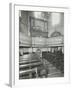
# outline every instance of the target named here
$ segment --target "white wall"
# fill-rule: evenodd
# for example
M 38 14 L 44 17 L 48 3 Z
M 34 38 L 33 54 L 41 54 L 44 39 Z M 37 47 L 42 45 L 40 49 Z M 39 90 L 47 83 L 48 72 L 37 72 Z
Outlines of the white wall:
M 56 12 L 52 13 L 51 14 L 49 18 L 48 33 L 49 35 L 48 36 L 50 37 L 52 33 L 56 31 L 62 33 L 60 34 L 64 35 L 64 14 L 62 13 L 54 13 Z

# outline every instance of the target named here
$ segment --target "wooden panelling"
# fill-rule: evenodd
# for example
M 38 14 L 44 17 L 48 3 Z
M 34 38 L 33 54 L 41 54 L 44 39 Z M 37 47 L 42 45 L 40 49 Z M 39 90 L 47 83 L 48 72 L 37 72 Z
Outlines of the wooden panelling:
M 33 37 L 32 38 L 28 36 L 23 35 L 22 33 L 20 33 L 20 39 L 19 38 L 20 46 L 29 46 L 29 47 L 50 47 L 50 46 L 63 46 L 64 45 L 64 37 L 63 36 L 58 36 L 58 37 L 49 37 L 49 38 L 44 38 L 44 37 Z M 37 34 L 37 35 L 39 35 Z M 37 32 L 38 33 L 38 32 Z M 39 33 L 40 34 L 40 33 Z M 44 35 L 44 34 L 43 34 Z M 46 35 L 46 34 L 45 35 Z
M 48 38 L 46 43 L 48 47 L 49 46 L 63 46 L 64 42 L 63 37 L 61 36 L 57 37 L 54 37 Z
M 46 39 L 41 37 L 33 37 L 32 40 L 32 46 L 35 47 L 45 47 L 46 43 Z
M 37 37 L 33 37 L 32 40 L 32 46 L 35 47 L 44 47 L 57 46 L 63 46 L 64 43 L 63 38 L 64 37 L 55 37 L 47 38 Z
M 30 19 L 31 27 L 30 25 L 31 29 L 38 31 L 37 30 L 45 32 L 48 32 L 48 21 L 43 19 L 36 18 L 30 17 Z
M 39 36 L 43 37 L 48 38 L 48 32 L 43 32 L 39 30 L 31 30 L 31 36 L 34 37 L 41 37 Z

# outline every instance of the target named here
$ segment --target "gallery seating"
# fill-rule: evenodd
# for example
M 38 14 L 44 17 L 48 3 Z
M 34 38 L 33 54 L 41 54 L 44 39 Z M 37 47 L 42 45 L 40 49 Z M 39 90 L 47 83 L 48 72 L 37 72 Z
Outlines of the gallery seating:
M 63 73 L 64 73 L 64 57 L 63 53 L 59 52 L 53 52 L 55 53 L 49 52 L 43 52 L 42 55 L 42 57 L 49 61 L 51 63 L 58 69 Z

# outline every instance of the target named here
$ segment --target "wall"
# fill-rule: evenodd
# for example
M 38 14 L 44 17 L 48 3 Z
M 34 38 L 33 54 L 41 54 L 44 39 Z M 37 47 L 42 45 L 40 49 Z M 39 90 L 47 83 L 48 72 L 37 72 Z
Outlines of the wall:
M 49 32 L 48 36 L 51 37 L 51 34 L 56 31 L 62 33 L 60 34 L 64 35 L 64 14 L 62 13 L 51 13 L 49 17 L 49 21 L 48 30 L 48 34 Z
M 36 18 L 40 20 L 35 20 L 33 19 L 34 20 L 33 23 L 31 23 L 32 27 L 36 27 L 37 30 L 37 26 L 39 30 L 44 31 L 44 32 L 48 32 L 48 28 L 47 27 L 48 25 L 47 21 L 46 24 L 44 24 L 44 21 L 43 20 L 45 20 L 48 21 L 48 16 L 47 16 L 47 12 L 34 12 L 34 11 L 32 12 L 32 11 L 20 11 L 20 23 L 19 23 L 19 29 L 20 29 L 20 32 L 24 33 L 24 35 L 30 35 L 30 19 L 28 18 L 33 17 L 33 18 Z M 44 25 L 46 25 L 46 27 L 44 28 Z M 35 24 L 34 24 L 35 23 Z M 48 34 L 48 33 L 47 33 Z M 48 36 L 48 35 L 47 36 Z
M 25 36 L 26 35 L 30 35 L 30 22 L 29 17 L 32 17 L 40 19 L 45 20 L 48 22 L 47 25 L 48 26 L 46 30 L 44 27 L 44 23 L 42 21 L 42 23 L 38 21 L 34 20 L 36 21 L 33 21 L 33 23 L 32 27 L 35 27 L 33 26 L 38 27 L 39 31 L 41 28 L 41 30 L 45 32 L 45 31 L 48 32 L 48 37 L 51 37 L 51 34 L 56 31 L 62 33 L 60 34 L 64 35 L 64 13 L 48 12 L 39 12 L 25 11 L 21 11 L 20 24 L 20 32 L 23 32 Z
M 28 13 L 25 11 L 21 11 L 20 21 L 19 26 L 19 28 L 20 32 L 24 33 L 24 35 L 28 36 Z

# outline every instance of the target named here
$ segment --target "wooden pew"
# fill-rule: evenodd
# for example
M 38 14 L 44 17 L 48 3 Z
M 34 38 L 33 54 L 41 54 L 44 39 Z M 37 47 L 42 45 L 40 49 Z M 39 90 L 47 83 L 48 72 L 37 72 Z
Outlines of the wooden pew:
M 42 65 L 42 63 L 37 56 L 37 58 L 35 54 L 32 55 L 32 54 L 28 55 L 28 57 L 25 58 L 24 56 L 21 56 L 19 61 L 19 77 L 20 79 L 29 79 L 29 78 L 36 78 L 38 75 L 37 75 L 37 70 L 38 70 L 38 68 Z M 29 57 L 30 57 L 30 58 Z M 36 58 L 35 57 L 36 57 Z M 34 58 L 35 58 L 35 59 Z
M 20 72 L 19 75 L 20 77 L 19 77 L 20 79 L 29 79 L 30 78 L 42 77 L 43 76 L 46 75 L 47 78 L 47 75 L 46 74 L 47 74 L 42 62 L 40 59 L 36 54 L 30 54 L 30 55 L 28 55 L 28 57 L 26 56 L 26 57 L 22 56 L 20 57 L 20 60 L 19 60 L 19 71 Z M 44 74 L 42 74 L 43 72 Z M 35 68 L 37 68 L 35 69 Z M 36 70 L 37 69 L 37 70 Z
M 59 69 L 63 74 L 64 72 L 64 54 L 60 53 L 62 52 L 57 53 L 53 53 L 49 52 L 50 53 L 45 52 L 44 51 L 42 55 L 43 57 L 44 58 L 54 65 L 57 69 Z
M 32 68 L 34 69 L 29 69 L 24 71 L 20 71 L 19 73 L 20 79 L 27 79 L 32 78 L 32 74 L 35 74 L 35 78 L 39 77 L 38 76 L 37 72 L 37 68 Z
M 40 65 L 41 63 L 42 62 L 38 62 L 36 63 L 32 63 L 21 65 L 18 67 L 20 68 L 33 66 Z
M 32 63 L 41 62 L 37 60 L 23 60 L 19 62 L 19 65 Z

